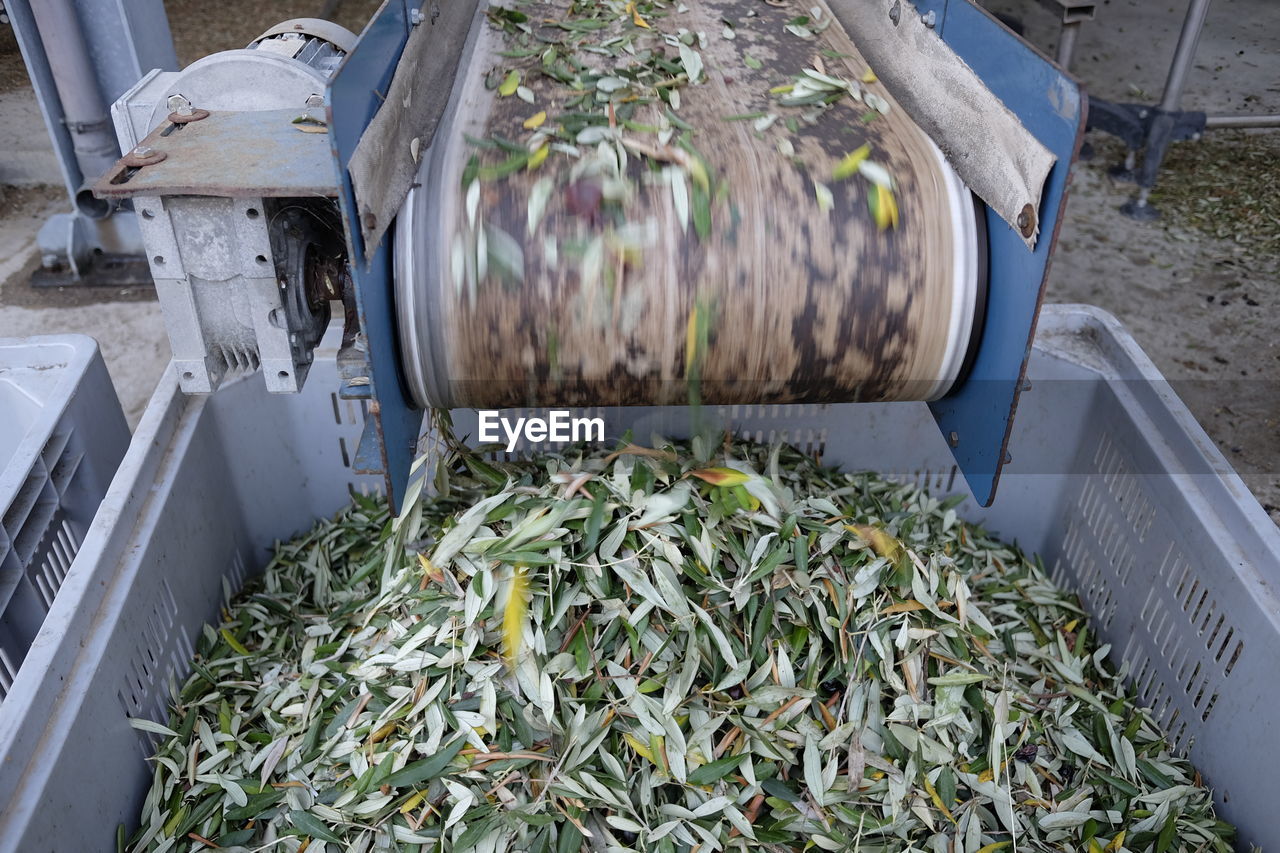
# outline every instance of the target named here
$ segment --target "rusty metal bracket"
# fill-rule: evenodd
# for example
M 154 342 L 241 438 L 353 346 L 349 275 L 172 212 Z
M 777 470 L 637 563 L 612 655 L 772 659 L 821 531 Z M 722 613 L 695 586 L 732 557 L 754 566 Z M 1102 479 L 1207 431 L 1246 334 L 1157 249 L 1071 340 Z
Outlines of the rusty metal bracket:
M 157 164 L 167 159 L 167 153 L 144 144 L 133 149 L 120 159 L 119 163 L 126 167 L 135 169 Z
M 209 117 L 210 113 L 207 109 L 192 109 L 190 113 L 184 114 L 175 111 L 168 114 L 167 120 L 174 124 L 185 124 L 202 120 Z
M 336 197 L 338 190 L 326 133 L 300 132 L 297 109 L 249 111 L 195 111 L 182 122 L 165 123 L 148 134 L 137 147 L 113 166 L 92 189 L 99 198 L 183 195 L 240 198 L 286 197 L 305 198 Z

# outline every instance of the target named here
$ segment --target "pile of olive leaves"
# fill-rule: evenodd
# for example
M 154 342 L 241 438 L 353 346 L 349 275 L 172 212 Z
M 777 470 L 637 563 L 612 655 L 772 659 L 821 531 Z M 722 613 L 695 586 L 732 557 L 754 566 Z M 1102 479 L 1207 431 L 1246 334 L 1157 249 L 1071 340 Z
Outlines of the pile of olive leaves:
M 938 502 L 914 486 L 827 470 L 788 446 L 709 448 L 695 440 L 694 447 L 637 448 L 498 463 L 455 450 L 437 470 L 437 496 L 414 495 L 399 520 L 366 497 L 292 543 L 282 545 L 265 574 L 236 599 L 219 629 L 208 627 L 167 726 L 138 719 L 135 726 L 163 735 L 150 793 L 129 849 L 354 850 L 957 850 L 1229 850 L 1232 829 L 1214 818 L 1210 794 L 1131 700 L 1090 639 L 1085 615 L 1032 561 L 957 518 L 953 501 Z

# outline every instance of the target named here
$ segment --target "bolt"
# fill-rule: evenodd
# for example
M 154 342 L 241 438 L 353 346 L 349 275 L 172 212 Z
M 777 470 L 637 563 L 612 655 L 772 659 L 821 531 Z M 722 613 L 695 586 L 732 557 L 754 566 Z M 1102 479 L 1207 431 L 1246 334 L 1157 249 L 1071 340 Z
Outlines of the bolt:
M 187 116 L 192 115 L 193 111 L 191 102 L 181 94 L 174 94 L 168 97 L 167 103 L 171 113 L 175 113 L 181 116 Z
M 948 442 L 951 447 L 957 447 L 959 443 L 959 434 L 955 431 L 950 431 L 948 438 Z
M 419 25 L 425 21 L 425 16 L 420 8 L 413 8 L 410 13 L 410 23 L 414 26 Z
M 1034 208 L 1028 203 L 1023 208 L 1016 219 L 1016 223 L 1019 231 L 1025 238 L 1029 238 L 1034 234 L 1035 230 L 1036 221 Z
M 931 9 L 928 13 L 922 16 L 922 20 L 925 26 L 930 29 L 934 29 L 936 25 L 936 12 Z

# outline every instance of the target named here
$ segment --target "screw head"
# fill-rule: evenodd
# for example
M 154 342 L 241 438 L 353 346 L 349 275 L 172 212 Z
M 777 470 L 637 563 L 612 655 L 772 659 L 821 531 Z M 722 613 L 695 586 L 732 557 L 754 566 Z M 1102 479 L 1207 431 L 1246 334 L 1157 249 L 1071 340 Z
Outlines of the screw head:
M 185 116 L 191 115 L 193 111 L 191 102 L 184 96 L 180 94 L 172 94 L 167 100 L 167 104 L 169 108 L 170 112 Z
M 425 16 L 420 8 L 413 8 L 410 13 L 410 23 L 415 26 L 420 25 L 425 20 Z
M 1016 225 L 1023 237 L 1029 238 L 1035 233 L 1036 223 L 1036 217 L 1034 209 L 1028 202 L 1020 212 L 1016 219 Z

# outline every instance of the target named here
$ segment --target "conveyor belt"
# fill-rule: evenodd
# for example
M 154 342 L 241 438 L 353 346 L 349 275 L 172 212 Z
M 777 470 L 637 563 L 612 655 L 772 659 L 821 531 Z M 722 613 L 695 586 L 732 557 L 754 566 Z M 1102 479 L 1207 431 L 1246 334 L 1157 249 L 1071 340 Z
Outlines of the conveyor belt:
M 403 362 L 417 404 L 474 407 L 683 403 L 693 394 L 708 404 L 934 399 L 946 393 L 961 371 L 983 282 L 972 198 L 936 148 L 873 77 L 856 47 L 820 1 L 811 12 L 749 0 L 705 0 L 677 8 L 576 3 L 552 2 L 519 6 L 527 21 L 484 22 L 458 76 L 451 105 L 396 227 L 397 294 Z M 809 80 L 853 82 L 853 93 L 831 93 L 829 106 L 785 106 L 783 87 L 807 75 Z M 866 145 L 871 166 L 838 178 L 841 162 Z M 705 69 L 698 84 L 680 83 L 692 51 Z M 663 37 L 684 30 L 697 35 L 684 56 Z M 886 216 L 878 184 L 890 177 L 897 218 Z

